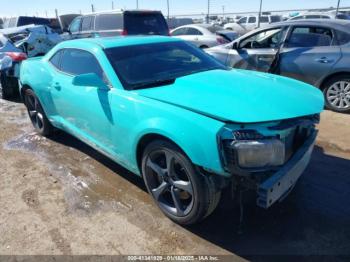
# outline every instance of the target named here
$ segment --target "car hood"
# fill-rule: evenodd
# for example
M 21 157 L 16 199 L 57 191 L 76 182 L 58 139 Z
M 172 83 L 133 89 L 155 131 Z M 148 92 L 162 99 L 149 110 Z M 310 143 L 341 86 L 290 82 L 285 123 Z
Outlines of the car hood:
M 322 92 L 313 86 L 291 79 L 274 75 L 249 71 L 233 69 L 228 71 L 224 70 L 215 70 L 198 73 L 178 78 L 173 84 L 165 86 L 145 89 L 136 91 L 139 95 L 174 105 L 223 121 L 229 121 L 241 123 L 250 123 L 263 122 L 287 119 L 320 113 L 323 109 L 324 105 L 324 101 Z

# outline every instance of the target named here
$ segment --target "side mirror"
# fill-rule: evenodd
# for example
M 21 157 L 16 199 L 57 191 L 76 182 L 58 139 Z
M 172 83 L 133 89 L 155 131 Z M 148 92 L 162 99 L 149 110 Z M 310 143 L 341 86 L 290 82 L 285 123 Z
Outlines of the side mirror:
M 109 89 L 108 85 L 104 82 L 103 81 L 97 74 L 93 73 L 86 73 L 88 74 L 83 74 L 75 76 L 72 81 L 72 84 L 78 86 L 91 86 L 96 87 L 102 90 L 109 90 Z

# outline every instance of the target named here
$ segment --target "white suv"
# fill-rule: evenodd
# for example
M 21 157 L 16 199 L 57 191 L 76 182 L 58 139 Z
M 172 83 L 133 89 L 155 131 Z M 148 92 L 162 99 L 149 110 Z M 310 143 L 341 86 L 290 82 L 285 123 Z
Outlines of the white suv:
M 248 15 L 250 16 L 245 16 L 240 19 L 235 23 L 229 23 L 223 26 L 226 29 L 235 31 L 238 35 L 243 35 L 248 32 L 258 28 L 258 15 Z M 282 21 L 282 17 L 278 15 L 264 15 L 260 17 L 260 26 L 266 25 L 271 23 L 278 22 Z

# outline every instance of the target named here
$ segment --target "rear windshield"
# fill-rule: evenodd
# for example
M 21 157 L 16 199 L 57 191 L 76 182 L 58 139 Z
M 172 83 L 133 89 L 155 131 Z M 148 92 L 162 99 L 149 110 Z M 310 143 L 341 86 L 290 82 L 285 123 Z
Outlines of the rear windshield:
M 17 26 L 21 26 L 33 24 L 38 25 L 50 25 L 50 21 L 49 19 L 33 17 L 19 17 Z
M 167 24 L 163 16 L 160 12 L 125 12 L 124 22 L 125 24 L 125 29 L 129 35 L 137 35 L 141 34 L 148 35 L 169 35 L 169 32 Z
M 177 42 L 172 42 L 148 44 L 136 45 L 106 49 L 105 52 L 115 71 L 125 88 L 129 90 L 136 89 L 145 84 L 160 81 L 174 80 L 179 77 L 200 72 L 217 69 L 225 69 L 225 67 L 216 60 L 199 49 L 186 42 Z

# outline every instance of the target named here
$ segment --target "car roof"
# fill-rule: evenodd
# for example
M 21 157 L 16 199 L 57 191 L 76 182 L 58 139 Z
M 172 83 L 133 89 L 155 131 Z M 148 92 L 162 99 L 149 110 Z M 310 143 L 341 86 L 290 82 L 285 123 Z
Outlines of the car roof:
M 89 46 L 93 45 L 98 46 L 104 49 L 108 49 L 109 48 L 136 45 L 146 44 L 159 43 L 176 42 L 183 41 L 179 39 L 163 36 L 120 36 L 116 37 L 111 37 L 93 38 L 89 38 L 73 40 L 63 42 L 60 44 L 60 48 L 68 48 L 73 46 L 75 47 L 87 45 Z
M 109 10 L 101 11 L 96 12 L 86 13 L 80 16 L 89 16 L 93 15 L 108 14 L 118 14 L 126 12 L 139 13 L 157 13 L 161 12 L 158 10 L 154 10 L 138 9 L 130 9 L 126 10 L 122 9 L 117 9 L 113 10 Z
M 279 26 L 302 25 L 309 26 L 324 26 L 333 27 L 333 28 L 342 30 L 349 31 L 350 20 L 334 19 L 301 19 L 299 20 L 289 20 L 287 21 L 274 23 L 263 28 L 271 28 Z M 257 29 L 260 30 L 260 29 L 261 28 Z

